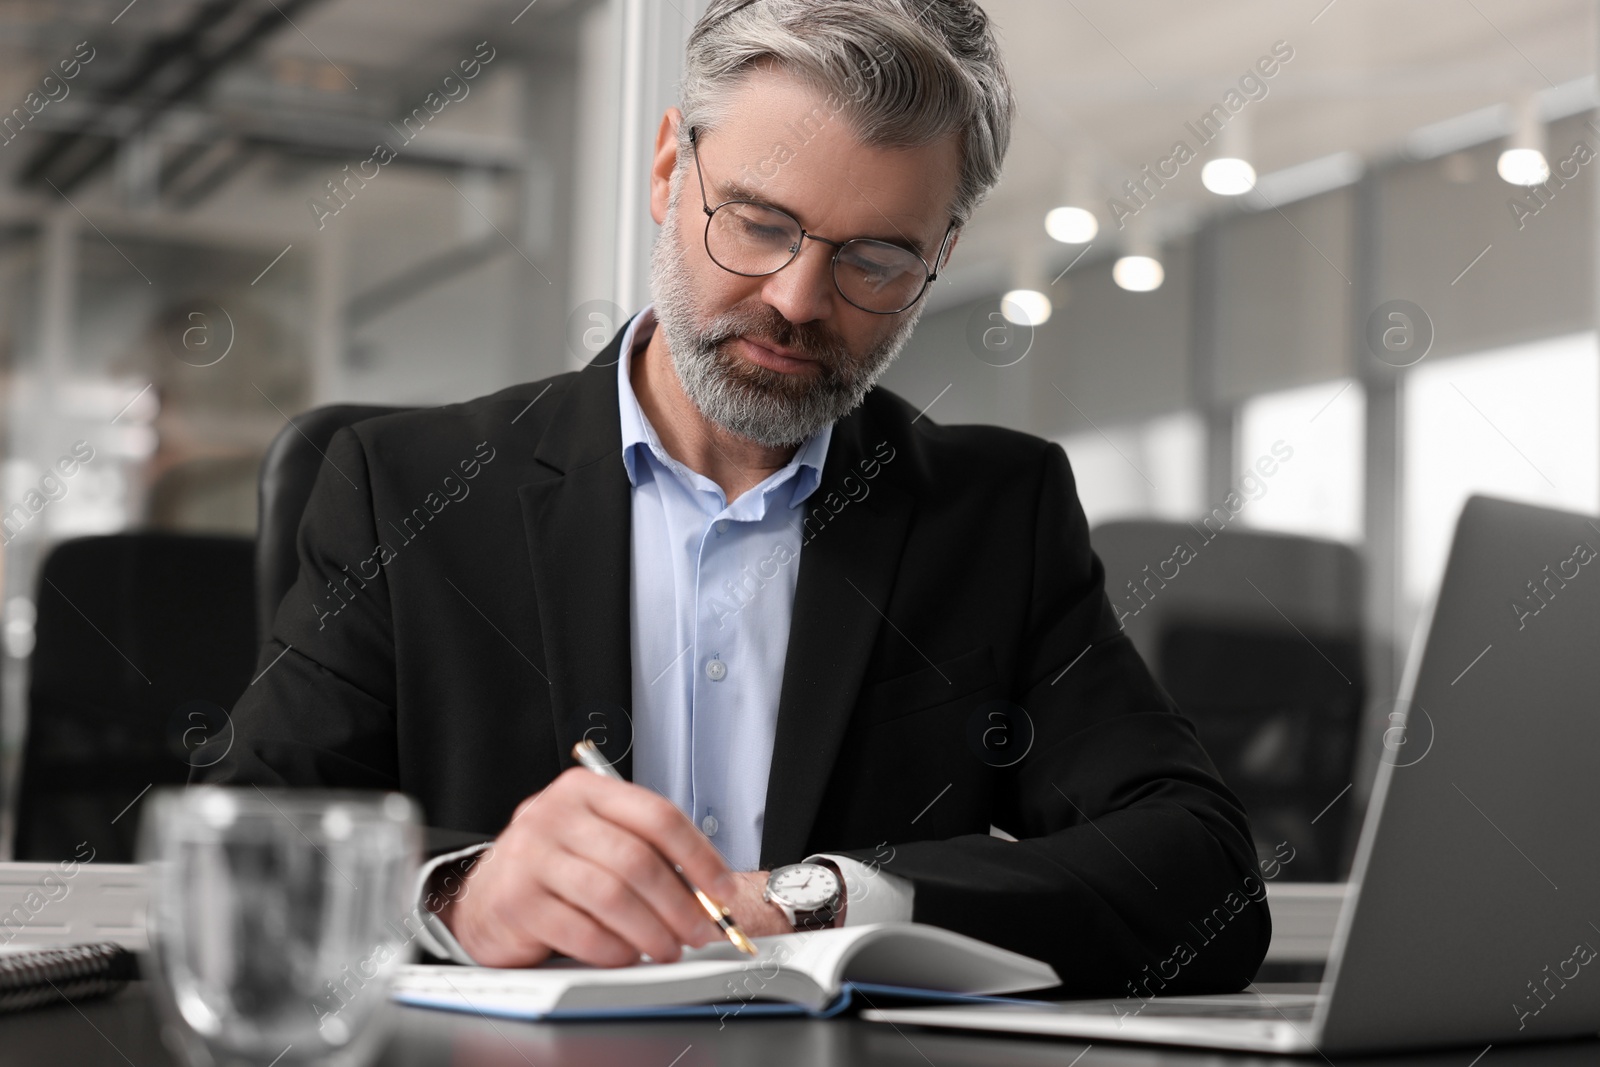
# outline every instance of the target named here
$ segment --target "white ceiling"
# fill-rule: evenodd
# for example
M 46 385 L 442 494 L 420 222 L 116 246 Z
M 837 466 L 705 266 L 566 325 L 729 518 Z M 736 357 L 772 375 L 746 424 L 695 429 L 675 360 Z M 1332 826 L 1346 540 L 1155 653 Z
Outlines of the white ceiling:
M 1020 109 L 1004 180 L 978 220 L 1042 233 L 1042 213 L 1061 200 L 1068 161 L 1077 153 L 1089 159 L 1098 182 L 1098 208 L 1104 227 L 1106 201 L 1121 183 L 1168 154 L 1179 137 L 1196 144 L 1183 126 L 1217 103 L 1247 70 L 1282 40 L 1294 55 L 1267 84 L 1268 94 L 1240 112 L 1251 120 L 1252 161 L 1263 174 L 1346 150 L 1368 160 L 1393 154 L 1408 133 L 1423 126 L 1590 76 L 1595 72 L 1596 26 L 1594 0 L 1232 0 L 1226 3 L 1164 0 L 984 0 L 998 31 Z M 1169 218 L 1221 204 L 1199 184 L 1199 165 L 1190 165 L 1160 196 Z
M 1247 106 L 1254 164 L 1264 174 L 1343 151 L 1370 160 L 1392 155 L 1411 130 L 1594 75 L 1597 0 L 1046 0 L 982 0 L 996 25 L 1020 107 L 1003 181 L 974 222 L 958 256 L 970 272 L 993 271 L 1022 249 L 1059 259 L 1073 253 L 1043 236 L 1042 215 L 1062 201 L 1068 162 L 1086 159 L 1096 180 L 1095 207 L 1107 225 L 1106 201 L 1122 182 L 1168 154 L 1188 123 L 1214 104 L 1279 40 L 1293 48 L 1294 55 L 1268 83 L 1268 96 Z M 565 10 L 593 0 L 406 0 L 324 0 L 296 16 L 292 31 L 277 34 L 250 67 L 270 69 L 286 61 L 335 64 L 369 87 L 346 98 L 376 99 L 408 78 L 432 79 L 436 60 L 485 35 L 533 52 Z M 73 0 L 0 0 L 0 88 L 18 96 L 67 41 L 88 33 L 112 55 L 129 55 L 139 40 L 181 23 L 196 0 Z M 1198 165 L 1190 165 L 1163 192 L 1151 216 L 1170 233 L 1190 227 L 1204 212 L 1234 206 L 1202 190 Z M 650 0 L 691 9 L 692 0 Z

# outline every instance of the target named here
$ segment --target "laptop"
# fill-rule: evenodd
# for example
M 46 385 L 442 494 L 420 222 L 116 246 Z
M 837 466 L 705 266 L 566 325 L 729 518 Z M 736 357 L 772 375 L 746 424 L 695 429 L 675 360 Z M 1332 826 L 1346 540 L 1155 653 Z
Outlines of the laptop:
M 1063 1002 L 1046 1007 L 998 1005 L 867 1010 L 862 1017 L 881 1022 L 1265 1052 L 1325 1054 L 1567 1038 L 1600 1033 L 1600 522 L 1593 517 L 1475 496 L 1462 509 L 1441 587 L 1407 658 L 1394 727 L 1384 737 L 1384 748 L 1323 981 L 1314 994 L 1276 994 L 1258 990 L 1230 995 Z

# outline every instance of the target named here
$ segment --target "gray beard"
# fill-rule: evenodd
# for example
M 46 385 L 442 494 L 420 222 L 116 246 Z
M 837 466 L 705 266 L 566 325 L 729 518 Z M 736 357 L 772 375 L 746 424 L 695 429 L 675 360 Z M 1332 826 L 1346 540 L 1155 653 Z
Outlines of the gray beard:
M 658 327 L 662 329 L 683 391 L 704 417 L 731 433 L 770 448 L 794 447 L 857 408 L 904 346 L 921 315 L 925 300 L 914 306 L 893 333 L 858 361 L 842 343 L 824 335 L 816 324 L 793 325 L 764 303 L 748 313 L 732 309 L 701 327 L 677 228 L 680 172 L 673 175 L 666 223 L 657 234 L 652 250 L 650 285 Z M 816 358 L 820 373 L 784 374 L 748 361 L 732 349 L 733 339 L 743 335 Z

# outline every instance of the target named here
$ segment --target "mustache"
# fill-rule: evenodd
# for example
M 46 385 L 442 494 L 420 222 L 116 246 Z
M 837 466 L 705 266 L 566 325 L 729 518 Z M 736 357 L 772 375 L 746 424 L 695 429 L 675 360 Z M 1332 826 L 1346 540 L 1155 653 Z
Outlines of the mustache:
M 846 345 L 820 331 L 796 326 L 780 317 L 776 323 L 767 318 L 758 323 L 725 315 L 713 322 L 703 335 L 706 344 L 713 347 L 740 336 L 781 349 L 797 350 L 804 356 L 815 359 L 826 368 L 836 370 L 850 361 Z

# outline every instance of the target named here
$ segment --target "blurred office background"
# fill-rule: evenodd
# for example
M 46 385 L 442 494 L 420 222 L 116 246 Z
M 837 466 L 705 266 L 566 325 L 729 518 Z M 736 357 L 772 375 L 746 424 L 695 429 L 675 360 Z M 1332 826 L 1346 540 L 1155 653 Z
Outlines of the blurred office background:
M 1472 491 L 1593 512 L 1600 504 L 1600 364 L 1595 333 L 1596 5 L 1588 0 L 1256 0 L 1200 5 L 1171 0 L 989 0 L 1021 108 L 1003 182 L 971 223 L 915 337 L 884 383 L 940 422 L 999 422 L 1059 441 L 1070 456 L 1113 599 L 1166 685 L 1189 707 L 1269 835 L 1318 854 L 1297 876 L 1335 878 L 1395 706 L 1405 651 L 1441 572 L 1455 513 Z M 647 299 L 647 161 L 700 0 L 0 0 L 0 507 L 7 510 L 0 715 L 1 850 L 17 842 L 17 807 L 59 778 L 97 773 L 118 824 L 160 774 L 182 780 L 187 732 L 250 681 L 248 558 L 262 455 L 290 417 L 329 403 L 438 404 L 578 367 Z M 203 581 L 161 571 L 42 570 L 53 549 L 74 539 L 136 533 L 187 536 L 214 560 Z M 193 653 L 219 679 L 204 694 L 155 684 L 115 638 L 149 628 L 162 602 L 233 642 Z M 90 737 L 64 733 L 22 774 L 25 748 L 96 700 L 157 725 Z M 116 776 L 72 754 L 150 750 Z M 1201 560 L 1173 561 L 1181 538 Z

